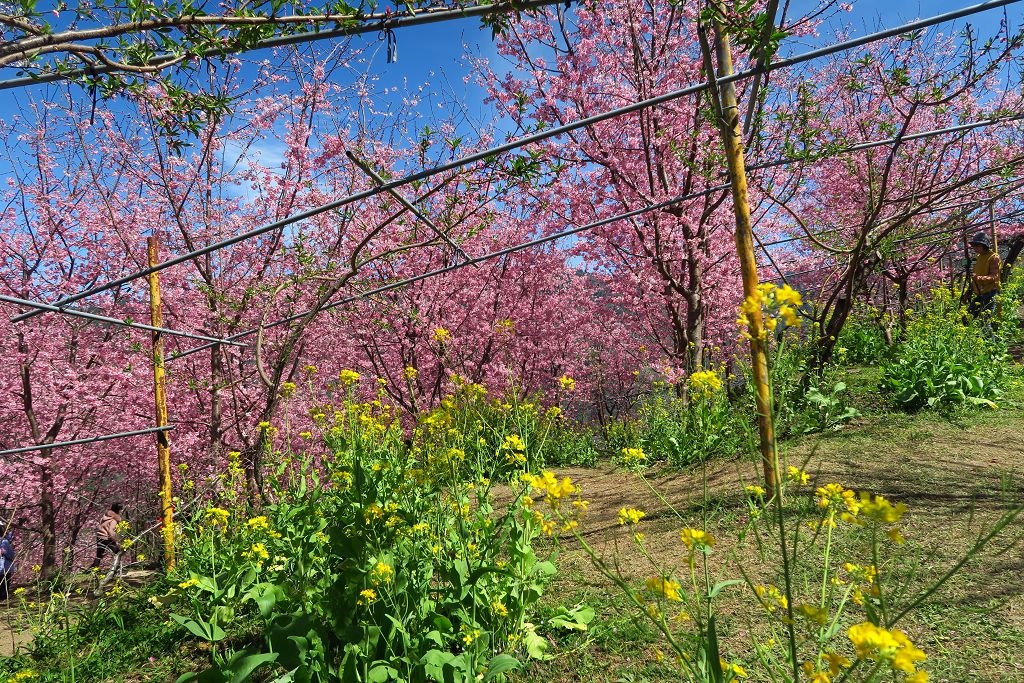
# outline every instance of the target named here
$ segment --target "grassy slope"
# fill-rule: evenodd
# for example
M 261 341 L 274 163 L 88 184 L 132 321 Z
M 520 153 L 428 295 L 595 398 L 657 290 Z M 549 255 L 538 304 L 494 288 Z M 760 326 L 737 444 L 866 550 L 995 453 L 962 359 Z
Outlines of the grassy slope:
M 816 485 L 836 480 L 853 489 L 878 492 L 911 508 L 902 526 L 909 541 L 906 549 L 921 560 L 920 578 L 935 577 L 957 561 L 979 534 L 1024 498 L 1024 388 L 1018 380 L 997 411 L 912 415 L 884 412 L 872 390 L 878 377 L 868 368 L 845 377 L 866 416 L 844 430 L 785 443 L 782 453 L 790 464 L 805 464 Z M 1024 681 L 1024 549 L 1019 541 L 1024 534 L 1024 520 L 1018 520 L 980 557 L 902 625 L 930 656 L 926 666 L 935 681 Z M 597 573 L 580 550 L 567 547 L 559 562 L 564 569 L 548 597 L 554 603 L 572 604 L 584 600 L 601 614 L 590 634 L 559 639 L 556 660 L 532 666 L 521 681 L 680 681 L 673 668 L 656 661 L 657 650 L 667 650 L 648 625 L 633 618 L 613 585 Z M 637 506 L 649 512 L 643 526 L 648 550 L 660 561 L 677 562 L 683 551 L 676 531 L 684 525 L 641 483 L 628 475 L 604 469 L 565 471 L 579 481 L 592 504 L 584 536 L 629 579 L 638 583 L 654 573 L 649 562 L 639 557 L 628 534 L 614 520 L 621 506 Z M 731 553 L 736 534 L 746 519 L 741 483 L 757 482 L 758 468 L 753 462 L 715 462 L 703 473 L 679 474 L 653 479 L 652 483 L 692 526 L 700 526 L 705 479 L 711 504 L 706 523 L 719 539 L 714 560 L 722 578 L 738 578 L 737 562 L 755 575 L 775 581 L 775 560 L 760 557 L 751 543 Z M 751 634 L 762 628 L 746 597 L 726 596 L 721 606 L 729 652 L 749 661 Z M 759 680 L 751 667 L 751 680 Z
M 951 563 L 983 529 L 1024 494 L 1024 385 L 1014 386 L 1000 410 L 949 415 L 930 413 L 907 415 L 885 412 L 873 390 L 877 378 L 871 370 L 860 370 L 845 378 L 865 416 L 844 430 L 785 443 L 782 451 L 790 464 L 805 464 L 818 483 L 837 480 L 852 488 L 873 490 L 912 508 L 904 528 L 914 552 L 929 554 L 921 572 L 934 576 Z M 1017 524 L 999 547 L 1009 550 L 974 563 L 904 627 L 929 654 L 928 668 L 936 681 L 1024 681 L 1024 604 L 1022 547 L 1009 544 L 1024 535 L 1024 524 Z M 551 662 L 535 663 L 516 677 L 520 681 L 677 681 L 681 678 L 666 662 L 655 662 L 655 651 L 665 649 L 645 623 L 634 620 L 617 590 L 595 572 L 588 559 L 569 542 L 558 560 L 561 570 L 545 601 L 549 609 L 585 601 L 600 613 L 588 634 L 557 636 Z M 73 644 L 79 666 L 75 681 L 169 681 L 204 655 L 184 646 L 179 630 L 165 625 L 135 599 L 125 612 L 98 620 L 95 640 Z M 660 560 L 677 562 L 682 553 L 677 531 L 683 525 L 643 483 L 631 475 L 606 468 L 564 470 L 581 484 L 592 506 L 584 525 L 584 536 L 632 580 L 639 581 L 652 573 L 615 519 L 619 507 L 639 506 L 649 513 L 644 525 L 649 551 Z M 738 576 L 730 562 L 740 562 L 762 580 L 774 580 L 775 562 L 751 549 L 730 553 L 737 531 L 747 519 L 741 484 L 758 481 L 759 467 L 754 461 L 717 461 L 701 471 L 668 474 L 651 480 L 690 525 L 699 526 L 702 514 L 720 542 L 713 556 L 726 579 Z M 726 649 L 742 658 L 750 652 L 750 634 L 759 628 L 741 596 L 725 595 L 722 604 Z M 66 680 L 66 652 L 33 664 L 49 680 Z

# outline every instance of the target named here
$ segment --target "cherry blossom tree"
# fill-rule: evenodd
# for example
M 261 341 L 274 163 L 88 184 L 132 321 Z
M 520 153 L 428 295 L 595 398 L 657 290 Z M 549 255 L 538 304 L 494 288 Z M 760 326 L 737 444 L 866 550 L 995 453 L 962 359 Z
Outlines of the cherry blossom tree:
M 813 321 L 820 326 L 820 344 L 816 359 L 819 367 L 828 361 L 857 294 L 871 278 L 885 272 L 899 280 L 910 275 L 912 268 L 886 266 L 886 255 L 939 224 L 955 222 L 957 207 L 989 196 L 991 188 L 1014 175 L 1022 160 L 1011 124 L 913 139 L 916 134 L 989 118 L 1009 118 L 1020 113 L 1020 97 L 1000 88 L 1000 77 L 1009 60 L 1020 48 L 1020 37 L 1010 37 L 979 53 L 972 41 L 938 36 L 928 40 L 910 36 L 875 45 L 854 61 L 836 58 L 801 79 L 790 107 L 778 110 L 772 128 L 790 151 L 810 158 L 792 169 L 798 179 L 783 186 L 761 182 L 759 188 L 791 223 L 791 233 L 802 237 L 804 248 L 818 255 L 820 266 L 817 275 Z M 843 153 L 849 144 L 892 138 L 892 143 Z M 1012 193 L 1017 186 L 1005 183 L 999 193 Z M 827 155 L 815 161 L 815 154 L 824 151 Z

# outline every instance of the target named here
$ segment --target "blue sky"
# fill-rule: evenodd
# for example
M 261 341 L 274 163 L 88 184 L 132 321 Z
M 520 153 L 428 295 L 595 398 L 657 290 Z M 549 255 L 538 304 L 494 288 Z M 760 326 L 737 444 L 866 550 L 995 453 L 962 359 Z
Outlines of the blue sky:
M 448 90 L 465 101 L 473 118 L 484 118 L 486 110 L 482 103 L 483 95 L 473 83 L 465 84 L 462 79 L 467 70 L 463 57 L 466 50 L 492 57 L 495 53 L 489 29 L 481 28 L 479 19 L 472 18 L 397 30 L 398 62 L 386 64 L 386 51 L 382 41 L 373 33 L 354 39 L 370 46 L 378 46 L 368 67 L 379 77 L 381 86 L 398 86 L 401 92 L 407 83 L 411 89 L 425 82 Z M 853 12 L 841 14 L 831 22 L 837 26 L 841 23 L 849 27 L 852 33 L 858 35 L 923 16 L 930 16 L 973 4 L 978 0 L 852 0 Z M 47 86 L 34 86 L 21 91 L 0 91 L 0 116 L 7 117 L 17 112 L 27 97 L 45 97 Z M 1002 17 L 1002 10 L 992 10 L 969 19 L 983 36 L 995 32 Z M 1011 5 L 1007 11 L 1013 28 L 1019 26 L 1024 20 L 1024 2 Z M 783 52 L 799 52 L 806 48 L 806 42 L 792 41 L 783 47 Z M 794 13 L 813 4 L 806 0 L 794 2 Z M 14 69 L 0 69 L 0 78 L 12 77 Z M 950 25 L 944 25 L 941 30 L 948 31 Z M 962 20 L 956 24 L 961 27 L 966 23 Z M 6 160 L 0 159 L 0 169 Z
M 480 29 L 478 20 L 469 19 L 445 24 L 434 24 L 399 33 L 399 62 L 386 65 L 383 50 L 379 53 L 376 68 L 383 78 L 392 79 L 407 77 L 413 82 L 423 79 L 429 71 L 443 70 L 455 76 L 453 80 L 461 82 L 460 58 L 464 42 L 489 54 L 494 53 L 489 29 Z M 980 0 L 850 0 L 854 11 L 841 14 L 832 24 L 846 23 L 858 35 L 902 23 L 921 17 L 928 17 L 978 3 Z M 1002 15 L 1001 10 L 991 10 L 970 18 L 970 22 L 984 35 L 996 32 Z M 1007 11 L 1012 26 L 1019 26 L 1024 20 L 1024 2 L 1009 6 Z M 798 0 L 793 7 L 810 6 L 809 2 Z M 965 26 L 965 20 L 961 20 L 954 25 L 961 27 Z M 792 49 L 800 50 L 799 46 L 791 44 Z
M 413 84 L 425 81 L 437 82 L 438 76 L 443 73 L 449 83 L 462 89 L 471 103 L 476 104 L 483 98 L 474 86 L 463 87 L 462 80 L 465 70 L 462 58 L 464 44 L 470 49 L 488 56 L 495 54 L 489 29 L 481 29 L 478 19 L 468 19 L 447 23 L 434 24 L 398 32 L 399 61 L 387 65 L 383 46 L 377 53 L 371 68 L 380 76 L 382 85 L 401 85 L 403 78 Z M 976 4 L 982 0 L 850 0 L 854 11 L 841 14 L 830 23 L 837 27 L 845 24 L 856 36 L 923 17 L 928 17 Z M 969 18 L 970 23 L 984 36 L 996 32 L 1003 15 L 1001 10 L 991 10 Z M 1011 26 L 1015 28 L 1024 23 L 1024 1 L 1007 8 Z M 807 45 L 792 41 L 784 49 L 799 52 L 805 50 Z M 952 25 L 963 29 L 965 19 L 952 24 L 946 24 L 939 28 L 946 33 Z M 795 10 L 817 4 L 802 0 L 793 3 Z M 377 41 L 376 35 L 369 35 L 362 40 Z

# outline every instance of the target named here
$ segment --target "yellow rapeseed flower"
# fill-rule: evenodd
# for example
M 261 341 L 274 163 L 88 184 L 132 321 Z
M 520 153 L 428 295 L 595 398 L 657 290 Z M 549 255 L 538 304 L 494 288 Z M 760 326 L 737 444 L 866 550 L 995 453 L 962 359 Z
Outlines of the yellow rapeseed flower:
M 252 544 L 252 545 L 248 551 L 246 551 L 245 556 L 250 559 L 256 559 L 260 561 L 268 560 L 270 556 L 264 544 L 260 542 Z
M 824 656 L 828 662 L 830 675 L 836 675 L 844 668 L 849 668 L 853 663 L 846 657 L 830 651 L 824 652 Z
M 745 491 L 748 496 L 755 498 L 763 498 L 767 491 L 763 487 L 756 485 L 748 485 L 745 487 Z
M 394 575 L 394 569 L 389 565 L 383 562 L 378 561 L 371 570 L 370 573 L 371 580 L 375 585 L 379 585 L 382 583 L 389 583 Z
M 209 507 L 205 512 L 206 517 L 209 522 L 222 527 L 226 527 L 231 513 L 225 509 L 217 507 Z
M 360 380 L 360 374 L 354 370 L 344 369 L 339 372 L 339 380 L 345 387 L 356 383 Z
M 763 300 L 761 296 L 757 295 L 758 296 L 749 296 L 744 299 L 740 306 L 740 312 L 745 315 L 751 316 L 761 312 Z
M 368 523 L 374 520 L 378 520 L 383 518 L 384 512 L 382 508 L 376 503 L 372 503 L 363 510 L 364 521 Z
M 863 622 L 851 626 L 848 630 L 848 635 L 854 646 L 858 658 L 888 664 L 892 669 L 912 674 L 916 671 L 916 663 L 926 659 L 926 654 L 914 645 L 905 634 L 897 629 L 889 630 L 868 622 Z
M 831 677 L 827 672 L 817 669 L 813 662 L 805 661 L 801 667 L 809 683 L 831 683 Z
M 740 665 L 736 663 L 729 663 L 720 657 L 720 667 L 722 668 L 723 672 L 730 673 L 737 678 L 744 678 L 748 675 L 745 669 Z
M 685 546 L 690 550 L 699 549 L 708 549 L 715 545 L 714 537 L 701 530 L 692 528 L 685 528 L 680 533 L 680 537 Z
M 368 588 L 364 589 L 360 592 L 360 597 L 357 604 L 371 604 L 377 600 L 377 592 L 373 589 Z
M 448 330 L 443 327 L 438 327 L 433 330 L 432 339 L 437 343 L 444 343 L 450 340 L 452 335 Z
M 501 449 L 516 452 L 522 452 L 526 450 L 525 444 L 519 435 L 515 434 L 512 434 L 505 437 L 502 444 Z
M 618 523 L 621 525 L 635 525 L 639 523 L 639 521 L 645 517 L 645 513 L 639 509 L 633 508 L 627 508 L 623 507 L 618 514 Z
M 709 397 L 722 389 L 722 382 L 718 374 L 711 370 L 703 370 L 691 374 L 689 378 L 689 383 L 691 391 L 698 396 Z
M 463 633 L 462 640 L 466 645 L 470 645 L 482 635 L 481 629 L 477 628 L 470 628 L 464 624 L 460 626 L 460 632 Z
M 776 290 L 775 295 L 776 302 L 781 305 L 790 305 L 795 307 L 799 307 L 803 304 L 802 295 L 787 284 Z
M 576 380 L 566 375 L 564 375 L 558 378 L 558 383 L 562 389 L 570 392 L 575 390 L 576 384 Z
M 861 503 L 854 492 L 837 483 L 830 483 L 816 489 L 816 494 L 819 498 L 818 503 L 819 508 L 826 509 L 831 511 L 844 513 L 844 519 L 851 521 L 857 516 L 862 507 Z
M 788 600 L 777 587 L 773 586 L 756 585 L 753 589 L 761 602 L 763 607 L 769 612 L 773 612 L 778 608 L 786 609 L 788 606 Z
M 891 528 L 887 533 L 888 538 L 896 545 L 900 545 L 904 544 L 906 540 L 900 530 L 896 528 Z
M 524 473 L 520 479 L 534 489 L 545 492 L 547 501 L 551 507 L 556 508 L 560 505 L 561 501 L 579 492 L 579 487 L 574 484 L 569 477 L 563 477 L 560 481 L 555 474 L 549 471 L 544 471 L 539 475 Z
M 807 485 L 810 481 L 810 475 L 800 468 L 793 466 L 789 466 L 787 469 L 787 477 L 790 481 L 799 485 Z
M 885 524 L 892 524 L 898 522 L 906 512 L 907 508 L 902 502 L 894 506 L 886 499 L 880 495 L 872 496 L 866 492 L 860 493 L 860 505 L 863 516 Z
M 789 306 L 784 305 L 779 307 L 779 314 L 786 324 L 787 326 L 794 327 L 800 327 L 801 321 L 796 312 L 796 310 Z
M 248 519 L 246 523 L 247 528 L 254 531 L 264 531 L 269 529 L 270 525 L 267 517 L 262 515 Z
M 647 456 L 642 448 L 623 448 L 621 451 L 621 461 L 624 467 L 640 467 L 646 464 L 647 460 Z
M 646 585 L 649 590 L 663 597 L 667 600 L 681 603 L 682 599 L 680 593 L 681 586 L 679 582 L 661 577 L 652 577 L 646 580 Z
M 798 615 L 818 625 L 822 625 L 827 621 L 828 613 L 823 609 L 813 604 L 805 603 L 796 606 L 795 611 Z

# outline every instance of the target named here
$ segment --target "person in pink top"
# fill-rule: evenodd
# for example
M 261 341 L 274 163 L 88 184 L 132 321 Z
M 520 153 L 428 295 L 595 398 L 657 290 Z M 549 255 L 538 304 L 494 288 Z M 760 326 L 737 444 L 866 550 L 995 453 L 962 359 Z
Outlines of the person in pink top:
M 122 552 L 121 542 L 117 532 L 118 525 L 122 520 L 121 514 L 122 506 L 121 502 L 113 502 L 105 513 L 97 528 L 96 555 L 91 566 L 93 569 L 98 568 L 104 555 L 108 551 L 114 555 L 116 565 L 116 556 Z

